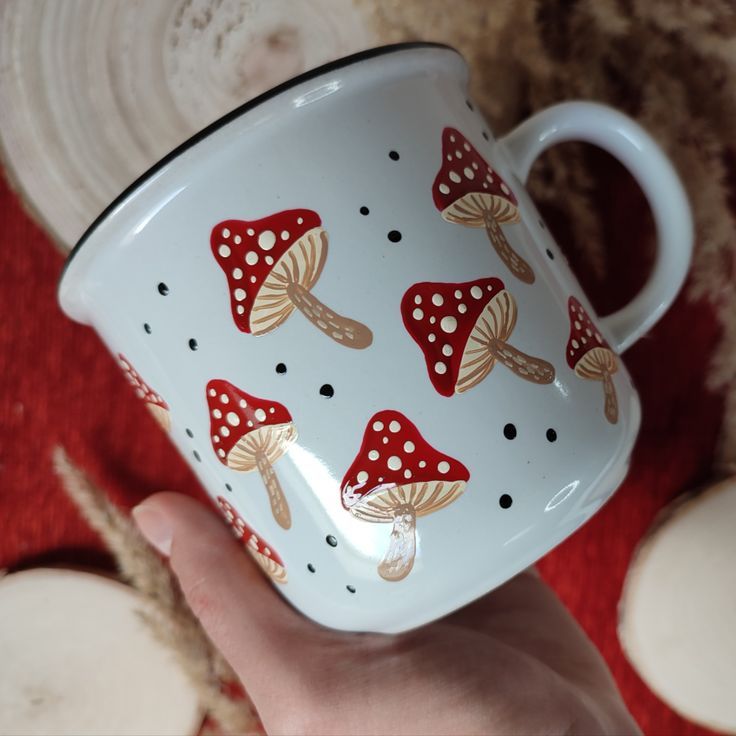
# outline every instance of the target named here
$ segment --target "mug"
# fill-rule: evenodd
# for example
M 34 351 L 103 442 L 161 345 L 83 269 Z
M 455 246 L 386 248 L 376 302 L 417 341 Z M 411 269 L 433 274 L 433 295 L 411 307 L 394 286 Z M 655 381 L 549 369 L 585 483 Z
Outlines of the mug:
M 455 49 L 423 42 L 375 49 L 323 66 L 250 101 L 183 144 L 134 183 L 95 221 L 73 251 L 60 284 L 60 304 L 70 317 L 95 328 L 136 390 L 184 456 L 246 549 L 295 608 L 328 628 L 397 633 L 436 619 L 493 589 L 531 564 L 592 517 L 623 481 L 640 422 L 640 403 L 619 355 L 659 319 L 675 297 L 686 275 L 692 246 L 692 223 L 686 196 L 673 168 L 650 137 L 636 123 L 609 108 L 586 102 L 564 103 L 538 113 L 497 142 L 468 96 L 468 68 Z M 547 147 L 566 140 L 586 140 L 611 152 L 633 173 L 651 204 L 659 236 L 659 255 L 648 283 L 630 304 L 610 317 L 597 317 L 523 186 L 532 162 Z

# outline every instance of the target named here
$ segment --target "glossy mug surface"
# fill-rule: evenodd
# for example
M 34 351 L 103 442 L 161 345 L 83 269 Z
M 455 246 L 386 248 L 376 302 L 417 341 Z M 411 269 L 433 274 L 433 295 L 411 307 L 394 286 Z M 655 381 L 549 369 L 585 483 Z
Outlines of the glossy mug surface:
M 467 66 L 454 50 L 424 43 L 372 50 L 311 72 L 241 108 L 184 145 L 137 182 L 95 222 L 73 253 L 60 286 L 60 301 L 68 316 L 94 327 L 250 553 L 294 606 L 323 625 L 350 630 L 401 631 L 442 616 L 497 586 L 542 556 L 592 516 L 621 484 L 641 419 L 639 402 L 619 354 L 657 319 L 676 295 L 687 268 L 691 245 L 689 210 L 678 178 L 655 144 L 634 123 L 608 108 L 574 102 L 539 113 L 498 142 L 467 95 Z M 571 138 L 590 140 L 612 151 L 634 172 L 652 205 L 660 236 L 659 257 L 649 284 L 630 306 L 606 319 L 598 319 L 524 189 L 523 181 L 535 156 L 547 146 Z

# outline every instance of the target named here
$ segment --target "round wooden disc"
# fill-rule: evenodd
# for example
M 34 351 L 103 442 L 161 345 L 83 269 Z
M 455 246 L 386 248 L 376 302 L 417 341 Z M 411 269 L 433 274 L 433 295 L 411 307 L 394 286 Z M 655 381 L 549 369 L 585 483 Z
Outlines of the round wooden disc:
M 171 149 L 220 116 L 271 87 L 307 69 L 376 44 L 376 40 L 358 6 L 349 0 L 164 0 L 143 3 L 126 0 L 4 0 L 0 6 L 0 142 L 8 169 L 31 209 L 65 250 L 71 247 L 100 211 L 137 177 Z
M 736 532 L 736 482 L 736 477 L 710 489 L 690 500 L 679 503 L 659 521 L 641 546 L 629 570 L 620 607 L 619 637 L 629 660 L 654 692 L 684 717 L 718 731 L 736 734 L 736 629 L 733 624 L 736 613 Z
M 93 736 L 158 735 L 180 736 L 197 733 L 201 720 L 196 692 L 168 649 L 156 640 L 140 614 L 147 609 L 144 600 L 132 589 L 106 577 L 78 571 L 42 568 L 8 575 L 0 581 L 0 734 Z

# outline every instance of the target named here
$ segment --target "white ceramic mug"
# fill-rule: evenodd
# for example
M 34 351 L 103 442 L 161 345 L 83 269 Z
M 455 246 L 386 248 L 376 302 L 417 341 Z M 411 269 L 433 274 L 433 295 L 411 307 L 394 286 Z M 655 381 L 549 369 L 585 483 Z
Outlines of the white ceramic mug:
M 618 355 L 655 323 L 674 299 L 685 277 L 693 244 L 689 206 L 677 175 L 656 144 L 633 121 L 603 106 L 575 101 L 539 112 L 498 142 L 467 96 L 467 66 L 455 50 L 430 43 L 374 49 L 308 73 L 243 106 L 180 147 L 130 187 L 91 227 L 73 253 L 60 286 L 60 301 L 67 315 L 96 329 L 246 546 L 290 603 L 320 623 L 341 629 L 398 632 L 440 617 L 492 589 L 538 559 L 592 516 L 613 493 L 626 473 L 640 418 L 639 401 Z M 647 285 L 626 308 L 606 318 L 597 318 L 523 187 L 531 163 L 548 145 L 572 139 L 589 141 L 611 152 L 629 168 L 650 201 L 659 234 L 659 255 Z

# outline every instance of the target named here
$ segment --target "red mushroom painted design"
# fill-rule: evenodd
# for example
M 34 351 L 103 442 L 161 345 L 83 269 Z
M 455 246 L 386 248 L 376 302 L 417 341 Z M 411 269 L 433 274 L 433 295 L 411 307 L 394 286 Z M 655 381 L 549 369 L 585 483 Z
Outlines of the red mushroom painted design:
M 245 548 L 261 568 L 271 579 L 282 584 L 287 582 L 287 574 L 283 561 L 275 551 L 268 545 L 251 529 L 228 501 L 222 497 L 217 497 L 217 503 L 225 518 L 231 526 L 236 538 L 242 541 Z
M 289 411 L 280 403 L 252 396 L 224 380 L 217 379 L 208 382 L 206 389 L 211 425 L 211 438 L 214 451 L 223 464 L 236 471 L 249 472 L 255 470 L 259 472 L 267 491 L 274 519 L 284 529 L 291 528 L 291 513 L 285 496 L 273 466 L 297 437 L 297 431 Z
M 571 329 L 566 352 L 568 365 L 583 379 L 602 381 L 604 393 L 604 413 L 609 423 L 616 424 L 618 420 L 618 401 L 612 377 L 618 370 L 618 361 L 616 355 L 602 336 L 579 301 L 571 296 L 568 301 L 569 320 Z
M 263 335 L 277 328 L 297 309 L 322 332 L 340 344 L 357 349 L 367 348 L 372 342 L 372 331 L 360 322 L 341 316 L 322 303 L 311 292 L 321 273 L 328 253 L 328 236 L 317 213 L 308 209 L 293 209 L 279 212 L 256 221 L 228 220 L 216 224 L 211 233 L 211 247 L 215 258 L 227 277 L 233 318 L 239 330 L 256 335 Z
M 129 382 L 134 388 L 137 396 L 145 402 L 147 408 L 158 423 L 166 432 L 170 431 L 171 423 L 169 409 L 168 405 L 163 398 L 151 389 L 143 380 L 128 360 L 122 354 L 118 354 L 118 361 L 126 376 Z
M 444 508 L 457 499 L 465 489 L 469 476 L 467 468 L 459 461 L 434 449 L 422 436 L 417 428 L 407 417 L 395 410 L 384 410 L 375 414 L 368 422 L 359 452 L 344 477 L 341 485 L 343 506 L 359 519 L 371 522 L 392 524 L 389 547 L 378 568 L 378 574 L 387 581 L 400 581 L 409 574 L 413 566 L 416 553 L 416 519 Z
M 446 221 L 470 227 L 485 229 L 491 244 L 504 263 L 518 279 L 527 284 L 534 283 L 535 275 L 529 264 L 512 248 L 500 226 L 520 222 L 517 199 L 506 183 L 456 128 L 446 127 L 442 135 L 442 166 L 434 181 L 432 191 L 435 205 Z
M 517 321 L 517 309 L 515 300 L 499 278 L 491 277 L 463 283 L 421 282 L 410 287 L 402 298 L 401 309 L 404 326 L 423 352 L 430 380 L 438 393 L 447 397 L 467 391 L 481 382 L 499 361 L 519 377 L 536 384 L 549 384 L 555 379 L 555 369 L 549 362 L 524 353 L 508 342 Z

